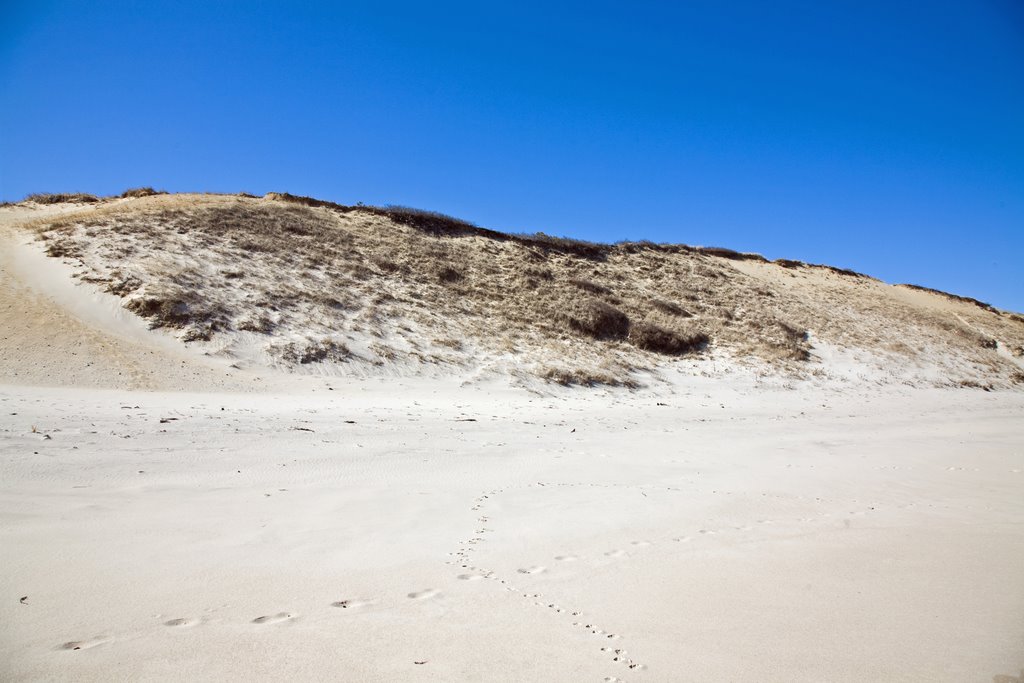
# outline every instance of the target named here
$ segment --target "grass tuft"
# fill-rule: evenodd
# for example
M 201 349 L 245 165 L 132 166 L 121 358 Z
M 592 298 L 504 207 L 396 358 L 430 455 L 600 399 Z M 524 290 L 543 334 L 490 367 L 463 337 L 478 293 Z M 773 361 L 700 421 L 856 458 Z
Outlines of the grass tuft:
M 710 340 L 707 334 L 700 332 L 685 334 L 664 328 L 650 322 L 641 322 L 631 326 L 629 333 L 629 341 L 641 349 L 657 353 L 676 356 L 700 351 L 707 347 Z
M 574 300 L 568 310 L 562 314 L 569 327 L 576 332 L 598 340 L 626 339 L 630 329 L 630 321 L 628 316 L 617 308 L 605 302 L 591 298 Z

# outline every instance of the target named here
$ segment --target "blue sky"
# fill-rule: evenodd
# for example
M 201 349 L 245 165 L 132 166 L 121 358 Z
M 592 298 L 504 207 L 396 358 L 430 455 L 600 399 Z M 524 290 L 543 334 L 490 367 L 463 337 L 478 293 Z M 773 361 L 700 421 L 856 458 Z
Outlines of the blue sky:
M 0 0 L 0 199 L 15 200 L 36 191 L 84 191 L 106 194 L 145 184 L 173 191 L 288 191 L 342 202 L 393 203 L 443 211 L 494 229 L 567 235 L 603 241 L 638 239 L 719 246 L 852 268 L 894 282 L 912 282 L 978 298 L 1006 308 L 1024 311 L 1024 6 L 1015 0 L 776 2 L 749 1 L 532 3 L 62 2 Z

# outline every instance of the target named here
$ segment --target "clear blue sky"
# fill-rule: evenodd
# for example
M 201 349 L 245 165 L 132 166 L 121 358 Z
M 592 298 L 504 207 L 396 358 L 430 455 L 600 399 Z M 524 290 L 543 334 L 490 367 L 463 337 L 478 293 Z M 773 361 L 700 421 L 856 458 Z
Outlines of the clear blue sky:
M 1024 311 L 1024 4 L 1016 0 L 905 1 L 495 2 L 86 2 L 0 1 L 0 199 L 15 200 L 36 191 L 118 192 L 130 186 L 151 185 L 173 191 L 286 191 L 350 203 L 398 203 L 439 210 L 503 231 L 538 231 L 604 241 L 639 239 L 720 246 L 853 268 L 891 281 L 919 283 Z

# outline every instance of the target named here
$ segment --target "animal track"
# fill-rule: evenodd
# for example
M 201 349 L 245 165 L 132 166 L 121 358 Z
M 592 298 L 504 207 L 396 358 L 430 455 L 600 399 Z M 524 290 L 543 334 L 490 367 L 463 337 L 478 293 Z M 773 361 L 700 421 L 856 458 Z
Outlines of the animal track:
M 92 648 L 109 642 L 112 639 L 102 636 L 97 636 L 87 640 L 66 642 L 57 649 L 66 650 L 83 650 Z
M 252 620 L 252 623 L 257 624 L 270 624 L 279 623 L 293 619 L 296 617 L 290 613 L 283 612 L 272 615 L 261 616 Z
M 483 579 L 497 581 L 506 591 L 519 594 L 535 606 L 549 609 L 557 615 L 570 611 L 547 599 L 539 593 L 521 593 L 507 580 L 486 569 L 474 565 L 469 554 L 481 549 L 478 544 L 485 542 L 494 529 L 490 525 L 493 519 L 490 515 L 479 513 L 476 520 L 479 524 L 474 536 L 459 542 L 459 549 L 447 554 L 451 559 L 445 564 L 456 565 L 469 572 L 456 575 L 459 580 L 474 581 Z M 692 529 L 689 535 L 680 535 L 654 540 L 635 540 L 630 542 L 631 549 L 660 545 L 666 541 L 686 543 L 717 534 L 747 533 L 753 530 L 753 524 L 739 525 L 728 525 Z M 534 482 L 522 488 L 601 488 L 639 491 L 645 498 L 650 493 L 680 493 L 682 488 L 667 486 L 643 486 L 616 484 L 547 482 Z M 601 647 L 600 652 L 611 655 L 611 661 L 624 665 L 631 670 L 644 670 L 648 666 L 630 658 L 624 649 Z M 620 640 L 621 636 L 599 628 L 594 624 L 575 621 L 572 625 L 589 631 L 591 635 L 601 638 L 603 642 Z M 471 511 L 478 512 L 486 508 L 492 498 L 504 492 L 504 488 L 482 493 L 472 501 Z M 634 553 L 621 549 L 611 549 L 602 554 L 609 558 L 629 558 Z M 517 573 L 531 575 L 547 571 L 541 564 L 517 569 Z M 816 521 L 829 522 L 830 514 L 824 513 L 817 516 L 790 520 L 794 522 L 804 523 Z M 554 556 L 556 562 L 568 562 L 579 560 L 579 556 L 568 553 Z M 770 525 L 786 520 L 756 519 L 757 525 Z M 430 597 L 431 590 L 408 595 L 412 598 Z M 712 490 L 711 495 L 731 495 L 736 492 Z M 604 680 L 611 683 L 623 681 L 615 676 L 608 676 Z M 863 512 L 847 514 L 865 514 L 876 509 L 872 506 Z M 571 611 L 572 616 L 579 617 L 583 612 Z M 818 503 L 835 502 L 817 498 Z
M 170 627 L 187 627 L 192 626 L 198 623 L 198 619 L 188 618 L 176 618 L 168 621 L 164 622 L 164 625 Z
M 485 540 L 484 536 L 477 536 L 459 543 L 460 549 L 448 554 L 457 559 L 463 569 L 468 569 L 476 573 L 457 574 L 457 578 L 463 580 L 489 579 L 498 581 L 509 592 L 518 592 L 516 588 L 508 581 L 499 577 L 492 571 L 475 566 L 469 562 L 469 554 L 477 548 L 469 547 Z M 570 611 L 554 602 L 548 601 L 542 594 L 525 592 L 520 597 L 532 601 L 533 605 L 550 610 L 555 614 L 560 615 Z M 571 624 L 576 627 L 584 628 L 604 642 L 621 639 L 620 635 L 603 630 L 592 624 L 576 621 Z M 647 667 L 625 656 L 625 651 L 602 647 L 600 652 L 613 654 L 611 661 L 624 664 L 631 669 L 642 669 Z M 480 496 L 473 501 L 472 511 L 479 511 L 485 506 L 490 497 L 504 491 L 498 490 Z M 547 568 L 539 564 L 518 569 L 517 573 L 529 575 L 545 572 Z M 555 560 L 559 562 L 568 562 L 578 560 L 579 556 L 572 554 L 555 555 Z M 551 484 L 539 482 L 527 486 L 575 487 L 577 484 Z M 616 549 L 604 553 L 610 557 L 621 557 L 627 555 L 624 551 Z M 491 517 L 481 514 L 476 520 L 483 524 L 490 523 Z M 476 534 L 486 534 L 494 530 L 485 526 L 476 530 Z M 638 547 L 650 545 L 650 541 L 638 540 L 631 543 Z M 613 676 L 608 676 L 604 680 L 610 682 L 623 680 Z M 570 612 L 573 617 L 580 617 L 582 612 L 578 610 Z M 605 486 L 594 484 L 578 484 L 580 486 Z M 665 490 L 679 491 L 673 488 Z M 446 564 L 455 564 L 451 560 Z
M 408 593 L 407 597 L 411 599 L 418 600 L 423 600 L 435 597 L 440 595 L 440 593 L 433 589 L 426 589 L 421 591 L 413 592 Z

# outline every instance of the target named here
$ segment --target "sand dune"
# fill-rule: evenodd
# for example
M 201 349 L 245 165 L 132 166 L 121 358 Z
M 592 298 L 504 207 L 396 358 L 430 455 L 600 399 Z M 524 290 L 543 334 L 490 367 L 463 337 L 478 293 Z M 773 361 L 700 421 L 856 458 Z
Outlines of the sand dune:
M 27 262 L 46 250 L 109 308 L 123 306 L 151 325 L 207 356 L 228 359 L 237 367 L 344 376 L 461 376 L 466 382 L 495 377 L 541 392 L 547 383 L 649 386 L 687 366 L 696 374 L 719 374 L 721 367 L 739 365 L 747 372 L 799 378 L 815 377 L 924 386 L 1012 387 L 1024 383 L 1024 317 L 952 295 L 891 285 L 848 271 L 716 249 L 646 244 L 598 245 L 542 236 L 502 235 L 434 214 L 335 205 L 281 194 L 258 198 L 214 195 L 168 195 L 112 200 L 84 205 L 18 205 L 0 210 Z
M 0 674 L 6 680 L 622 681 L 1014 681 L 1024 675 L 1024 495 L 1024 395 L 1014 382 L 1017 319 L 973 303 L 820 269 L 679 253 L 716 272 L 736 274 L 735 293 L 709 293 L 676 331 L 707 333 L 709 346 L 677 357 L 648 351 L 629 339 L 593 339 L 547 323 L 511 325 L 534 304 L 509 302 L 495 320 L 443 307 L 433 320 L 414 303 L 450 284 L 374 275 L 349 292 L 361 308 L 322 309 L 300 297 L 304 274 L 267 332 L 238 330 L 239 320 L 259 310 L 226 307 L 279 282 L 222 290 L 226 280 L 195 281 L 203 303 L 228 312 L 207 340 L 182 341 L 200 320 L 156 329 L 122 305 L 174 283 L 151 264 L 161 251 L 112 257 L 114 227 L 73 225 L 40 244 L 27 230 L 83 210 L 77 205 L 1 208 L 0 312 L 3 322 L 0 374 Z M 642 301 L 672 302 L 651 273 L 642 295 L 623 255 L 614 269 L 591 262 L 591 284 L 618 283 L 613 295 L 631 322 L 650 319 Z M 303 336 L 347 345 L 351 358 L 292 364 L 267 349 Z M 806 359 L 781 354 L 771 335 L 749 336 L 767 314 L 810 332 Z M 716 316 L 751 287 L 770 287 L 778 308 L 741 311 L 742 334 Z M 636 383 L 641 388 L 563 387 L 543 370 L 552 367 Z M 465 265 L 480 248 L 523 250 L 531 246 L 474 235 L 451 247 Z M 864 296 L 811 330 L 813 309 L 852 290 Z M 208 251 L 164 253 L 184 260 L 177 276 L 227 257 Z M 460 295 L 443 306 L 484 306 L 467 266 Z M 141 281 L 131 293 L 106 292 L 114 265 Z M 555 283 L 582 265 L 562 253 L 547 256 Z M 66 262 L 42 252 L 57 239 L 83 250 Z M 365 294 L 372 289 L 395 298 L 372 319 Z M 445 346 L 436 324 L 466 339 L 463 347 Z M 396 350 L 391 359 L 370 355 L 371 338 Z M 130 201 L 86 208 L 116 216 Z M 267 264 L 234 263 L 251 277 Z M 865 323 L 843 335 L 836 319 Z M 880 348 L 897 337 L 913 350 Z

